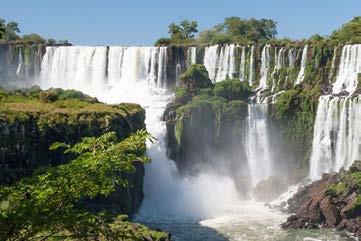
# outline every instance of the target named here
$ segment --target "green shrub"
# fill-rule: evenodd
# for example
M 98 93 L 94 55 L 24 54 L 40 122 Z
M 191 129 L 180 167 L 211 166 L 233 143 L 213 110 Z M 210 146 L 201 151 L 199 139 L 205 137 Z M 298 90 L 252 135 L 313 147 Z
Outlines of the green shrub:
M 222 97 L 226 99 L 227 100 L 246 100 L 251 94 L 251 89 L 246 81 L 242 82 L 241 83 L 239 79 L 229 79 L 216 83 L 213 89 L 214 95 Z
M 171 44 L 172 42 L 173 41 L 169 38 L 161 38 L 157 40 L 154 44 L 156 46 L 167 46 Z
M 193 64 L 187 69 L 185 73 L 183 73 L 180 77 L 181 84 L 189 91 L 194 91 L 201 88 L 206 88 L 214 86 L 208 76 L 208 72 L 205 67 L 204 65 L 198 64 Z
M 39 97 L 40 101 L 42 101 L 44 103 L 51 103 L 57 101 L 59 98 L 58 93 L 56 91 L 52 90 L 50 90 L 46 91 L 40 92 Z

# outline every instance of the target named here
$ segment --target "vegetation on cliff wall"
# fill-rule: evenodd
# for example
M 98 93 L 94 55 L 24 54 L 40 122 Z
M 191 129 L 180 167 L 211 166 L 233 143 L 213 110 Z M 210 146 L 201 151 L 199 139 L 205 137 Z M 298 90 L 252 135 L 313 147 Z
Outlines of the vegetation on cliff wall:
M 81 137 L 90 136 L 97 136 L 113 130 L 119 138 L 124 138 L 133 132 L 144 128 L 144 120 L 145 116 L 144 111 L 139 105 L 133 104 L 107 105 L 100 103 L 95 99 L 78 92 L 70 90 L 66 91 L 57 89 L 53 89 L 46 91 L 42 91 L 36 88 L 26 90 L 17 90 L 9 92 L 1 91 L 0 120 L 0 132 L 2 137 L 0 141 L 0 147 L 1 183 L 9 183 L 24 175 L 31 174 L 34 169 L 42 166 L 57 165 L 67 160 L 67 157 L 58 152 L 49 152 L 48 148 L 53 142 L 60 141 L 69 144 L 73 144 L 80 140 Z
M 60 239 L 81 240 L 93 238 L 104 240 L 167 240 L 167 234 L 150 230 L 144 227 L 125 222 L 122 216 L 114 217 L 106 213 L 95 213 L 87 211 L 79 202 L 84 199 L 93 199 L 100 195 L 109 195 L 116 190 L 117 185 L 128 186 L 128 181 L 121 174 L 135 172 L 134 161 L 145 163 L 150 159 L 144 155 L 146 149 L 145 142 L 150 136 L 144 131 L 139 131 L 120 142 L 115 132 L 107 133 L 97 138 L 93 137 L 83 138 L 81 142 L 72 146 L 62 143 L 54 143 L 50 149 L 61 149 L 64 153 L 71 154 L 76 157 L 69 163 L 39 171 L 32 177 L 25 178 L 11 186 L 0 187 L 0 236 L 2 240 L 45 240 L 53 238 Z
M 222 164 L 224 171 L 232 175 L 242 176 L 238 171 L 245 169 L 233 166 L 235 162 L 243 166 L 241 159 L 245 159 L 245 154 L 243 148 L 232 148 L 235 146 L 241 146 L 243 141 L 243 129 L 244 121 L 247 116 L 247 103 L 244 102 L 251 93 L 249 86 L 246 82 L 241 83 L 238 79 L 224 81 L 213 85 L 209 80 L 207 71 L 200 65 L 193 65 L 185 72 L 181 78 L 181 84 L 176 91 L 176 96 L 173 102 L 168 105 L 164 115 L 167 125 L 167 144 L 168 156 L 175 161 L 177 165 L 183 173 L 197 173 L 200 169 L 208 167 L 215 167 Z

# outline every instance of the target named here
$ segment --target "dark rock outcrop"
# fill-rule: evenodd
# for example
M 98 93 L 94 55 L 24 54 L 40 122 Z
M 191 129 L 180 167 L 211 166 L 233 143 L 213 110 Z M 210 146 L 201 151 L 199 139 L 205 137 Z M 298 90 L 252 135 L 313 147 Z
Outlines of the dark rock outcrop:
M 288 211 L 296 214 L 289 217 L 286 222 L 282 224 L 282 228 L 309 228 L 330 227 L 348 231 L 361 238 L 361 184 L 360 180 L 361 174 L 361 161 L 355 161 L 348 172 L 342 170 L 338 173 L 332 174 L 324 174 L 321 180 L 316 181 L 304 187 L 288 201 L 289 207 Z
M 280 196 L 286 189 L 286 185 L 281 181 L 277 178 L 272 176 L 264 180 L 260 181 L 252 191 L 253 195 L 253 196 L 257 201 L 268 202 L 272 201 L 276 198 Z

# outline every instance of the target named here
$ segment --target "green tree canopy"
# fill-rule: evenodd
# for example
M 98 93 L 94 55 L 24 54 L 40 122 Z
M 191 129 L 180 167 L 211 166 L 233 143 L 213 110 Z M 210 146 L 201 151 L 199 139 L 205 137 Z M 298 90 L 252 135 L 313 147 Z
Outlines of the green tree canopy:
M 115 234 L 107 222 L 107 216 L 91 213 L 79 207 L 78 202 L 85 198 L 93 198 L 99 195 L 108 195 L 115 190 L 116 185 L 127 185 L 127 181 L 119 173 L 131 173 L 136 169 L 133 165 L 134 160 L 145 162 L 149 160 L 144 154 L 146 149 L 145 142 L 150 136 L 144 131 L 140 131 L 122 141 L 118 140 L 115 133 L 111 132 L 98 137 L 85 138 L 78 144 L 71 147 L 65 144 L 57 143 L 53 145 L 52 149 L 63 149 L 67 153 L 75 156 L 75 160 L 57 167 L 50 168 L 45 171 L 39 171 L 38 175 L 23 179 L 12 186 L 0 187 L 0 240 L 44 240 L 50 237 L 58 237 L 62 240 L 68 238 L 78 238 L 85 239 L 99 235 L 109 237 L 105 240 L 124 240 L 122 239 L 111 239 L 109 235 L 123 236 L 130 235 L 129 240 L 139 240 L 131 236 L 130 229 L 120 229 Z
M 199 32 L 198 31 L 197 26 L 198 28 L 198 24 L 197 21 L 192 21 L 185 19 L 178 24 L 174 23 L 172 23 L 169 25 L 169 29 L 168 33 L 170 34 L 172 39 L 186 39 L 193 38 L 195 33 Z
M 330 38 L 334 40 L 337 40 L 342 43 L 361 43 L 361 16 L 358 16 L 353 18 L 350 22 L 343 24 L 341 28 L 340 29 L 333 32 Z

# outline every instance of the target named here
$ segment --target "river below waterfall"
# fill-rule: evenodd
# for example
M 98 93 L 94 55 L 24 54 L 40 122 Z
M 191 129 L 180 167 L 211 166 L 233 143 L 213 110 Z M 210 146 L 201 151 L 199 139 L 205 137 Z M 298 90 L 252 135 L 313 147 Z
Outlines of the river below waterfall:
M 177 241 L 243 241 L 258 241 L 262 240 L 273 241 L 317 241 L 315 240 L 323 241 L 350 240 L 344 233 L 340 233 L 330 229 L 315 230 L 311 229 L 299 230 L 284 230 L 280 228 L 279 224 L 286 220 L 287 216 L 276 211 L 268 209 L 263 203 L 247 201 L 241 202 L 226 214 L 206 219 L 198 218 L 157 217 L 149 218 L 144 218 L 138 217 L 136 221 L 143 223 L 153 228 L 157 228 L 168 231 L 172 234 L 172 240 Z

